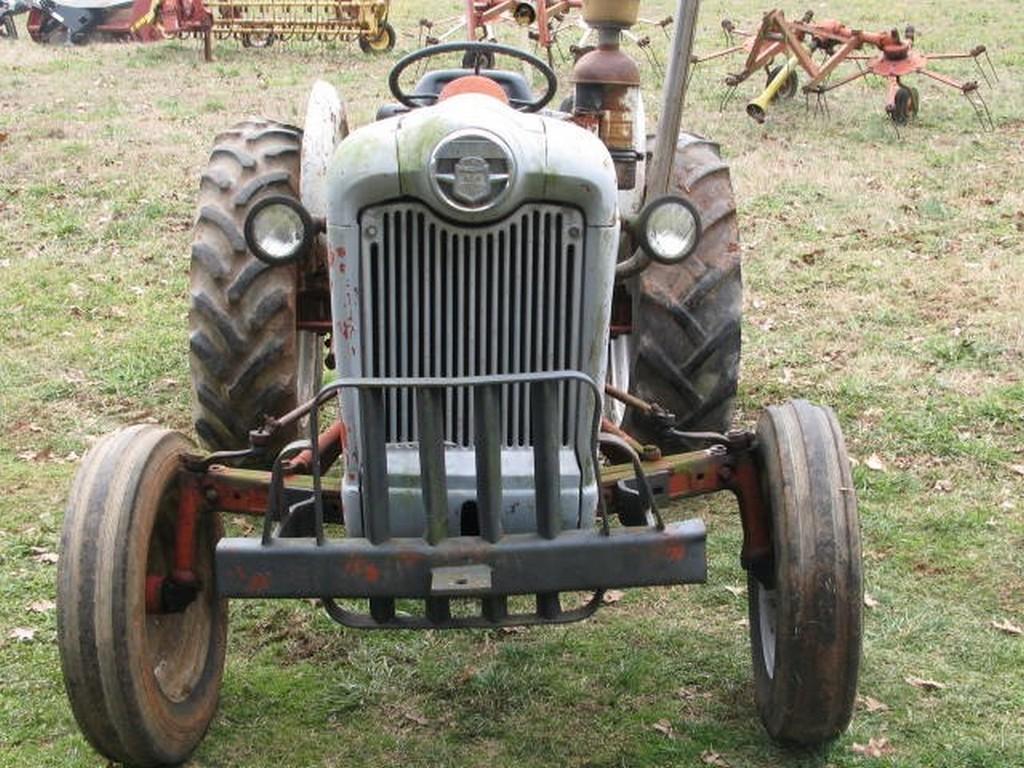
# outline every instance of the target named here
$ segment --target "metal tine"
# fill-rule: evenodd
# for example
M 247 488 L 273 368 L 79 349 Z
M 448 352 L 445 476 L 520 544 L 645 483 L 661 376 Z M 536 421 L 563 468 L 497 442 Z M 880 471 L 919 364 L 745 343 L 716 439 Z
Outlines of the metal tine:
M 501 393 L 500 386 L 479 386 L 472 394 L 476 401 L 474 412 L 474 436 L 477 483 L 477 504 L 481 538 L 495 544 L 502 535 L 501 516 L 502 484 L 501 465 Z
M 443 389 L 438 387 L 426 387 L 418 390 L 416 396 L 421 484 L 427 517 L 426 540 L 434 546 L 448 536 L 448 499 L 444 448 L 445 426 L 445 394 Z
M 555 538 L 561 530 L 560 504 L 559 463 L 560 429 L 555 428 L 560 422 L 558 411 L 558 381 L 542 381 L 533 383 L 531 387 L 532 430 L 534 443 L 535 503 L 538 534 L 547 539 Z

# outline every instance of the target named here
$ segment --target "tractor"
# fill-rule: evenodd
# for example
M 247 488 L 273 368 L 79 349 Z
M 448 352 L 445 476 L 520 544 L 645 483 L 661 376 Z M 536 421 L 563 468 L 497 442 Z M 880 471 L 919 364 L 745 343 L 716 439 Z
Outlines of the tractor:
M 395 103 L 382 105 L 375 121 L 349 133 L 344 104 L 331 85 L 314 83 L 302 128 L 266 119 L 247 119 L 217 136 L 200 184 L 191 256 L 189 343 L 197 447 L 182 434 L 149 424 L 127 427 L 100 439 L 84 457 L 70 492 L 59 561 L 58 636 L 65 683 L 75 717 L 92 746 L 109 759 L 143 767 L 180 763 L 196 749 L 215 713 L 224 668 L 229 598 L 318 600 L 332 619 L 354 629 L 451 629 L 560 624 L 586 619 L 602 606 L 606 589 L 704 583 L 708 575 L 703 520 L 665 521 L 667 503 L 727 491 L 735 496 L 744 534 L 740 558 L 747 574 L 755 702 L 769 735 L 782 742 L 814 746 L 838 737 L 852 718 L 860 656 L 862 579 L 858 517 L 850 464 L 835 413 L 802 400 L 766 408 L 753 431 L 731 428 L 740 356 L 741 283 L 736 211 L 728 167 L 711 141 L 679 131 L 698 2 L 680 0 L 656 133 L 648 139 L 639 69 L 619 44 L 637 17 L 639 1 L 585 0 L 583 13 L 600 43 L 576 63 L 565 109 L 550 109 L 559 81 L 547 63 L 518 49 L 480 42 L 449 43 L 415 51 L 397 62 L 388 79 Z M 511 63 L 508 69 L 429 68 L 410 86 L 408 70 L 449 55 Z M 250 535 L 225 535 L 224 516 L 255 515 Z

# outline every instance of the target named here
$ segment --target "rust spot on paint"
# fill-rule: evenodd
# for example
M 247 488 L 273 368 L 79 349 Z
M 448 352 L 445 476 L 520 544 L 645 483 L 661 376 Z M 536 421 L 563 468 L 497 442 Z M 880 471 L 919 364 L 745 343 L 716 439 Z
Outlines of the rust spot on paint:
M 686 555 L 686 549 L 685 544 L 677 543 L 666 546 L 665 553 L 666 559 L 673 562 L 677 562 L 683 560 Z
M 371 584 L 378 582 L 380 578 L 380 572 L 378 567 L 374 564 L 360 558 L 354 558 L 345 563 L 343 571 L 347 574 Z
M 270 583 L 270 579 L 268 573 L 254 573 L 248 578 L 247 589 L 250 593 L 262 593 L 268 590 Z

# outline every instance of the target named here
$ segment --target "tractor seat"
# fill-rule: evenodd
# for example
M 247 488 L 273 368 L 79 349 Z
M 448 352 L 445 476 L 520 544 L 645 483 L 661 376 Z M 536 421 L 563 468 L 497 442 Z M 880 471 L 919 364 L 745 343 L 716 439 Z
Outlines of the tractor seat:
M 535 97 L 525 77 L 520 73 L 503 70 L 481 70 L 479 74 L 498 83 L 510 99 L 522 101 L 531 101 Z M 473 69 L 446 69 L 426 73 L 417 84 L 413 92 L 413 96 L 433 96 L 438 97 L 446 85 L 459 78 L 476 74 Z M 400 104 L 393 103 L 380 106 L 375 119 L 381 120 L 409 112 L 408 108 Z M 429 100 L 424 99 L 424 106 L 430 104 Z

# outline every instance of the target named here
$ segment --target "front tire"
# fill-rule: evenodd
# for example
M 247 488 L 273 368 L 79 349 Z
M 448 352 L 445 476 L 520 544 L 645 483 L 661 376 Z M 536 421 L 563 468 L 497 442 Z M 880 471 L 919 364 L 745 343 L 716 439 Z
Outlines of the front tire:
M 764 496 L 769 500 L 773 546 L 773 583 L 767 586 L 752 575 L 748 577 L 749 615 L 756 701 L 762 721 L 770 735 L 777 740 L 807 746 L 820 744 L 839 736 L 849 724 L 854 708 L 861 649 L 863 591 L 859 524 L 850 466 L 840 428 L 832 411 L 800 400 L 766 410 L 757 428 L 758 459 Z
M 195 568 L 200 584 L 199 594 L 181 613 L 149 614 L 146 609 L 146 576 L 168 575 L 172 566 L 181 456 L 192 448 L 182 435 L 152 426 L 134 426 L 106 436 L 86 455 L 75 477 L 64 522 L 58 569 L 58 642 L 64 678 L 73 713 L 90 744 L 107 758 L 140 767 L 181 763 L 192 753 L 207 729 L 217 707 L 226 647 L 227 604 L 214 593 L 214 548 L 223 531 L 218 517 L 209 513 L 199 519 Z
M 250 431 L 261 426 L 264 417 L 281 415 L 314 396 L 320 381 L 319 336 L 296 330 L 300 274 L 298 264 L 269 267 L 249 252 L 242 233 L 246 216 L 254 204 L 271 193 L 300 199 L 300 155 L 302 134 L 299 129 L 272 121 L 248 120 L 219 135 L 201 179 L 198 209 L 193 238 L 190 278 L 189 336 L 194 426 L 202 442 L 212 451 L 246 448 Z M 281 446 L 295 438 L 297 429 L 279 430 L 268 453 L 271 458 Z
M 670 192 L 689 199 L 700 213 L 704 235 L 694 253 L 682 264 L 670 266 L 653 263 L 633 281 L 633 332 L 629 338 L 631 363 L 630 392 L 645 400 L 655 402 L 676 416 L 676 429 L 724 432 L 730 426 L 740 370 L 742 284 L 735 202 L 729 170 L 714 142 L 684 133 L 678 141 Z M 624 428 L 643 443 L 659 445 L 666 452 L 686 447 L 664 430 L 666 425 L 634 409 L 627 409 Z

